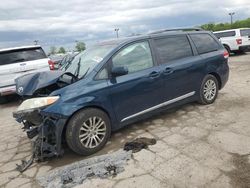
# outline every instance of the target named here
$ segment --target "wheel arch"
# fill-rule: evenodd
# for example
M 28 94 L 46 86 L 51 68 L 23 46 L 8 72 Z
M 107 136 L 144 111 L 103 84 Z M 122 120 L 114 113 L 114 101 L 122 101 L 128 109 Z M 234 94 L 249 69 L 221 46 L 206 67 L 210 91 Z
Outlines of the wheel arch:
M 104 108 L 100 106 L 96 105 L 87 105 L 89 106 L 85 106 L 81 108 L 80 108 L 70 115 L 67 119 L 66 123 L 64 125 L 61 137 L 62 137 L 62 140 L 65 140 L 66 134 L 66 130 L 68 123 L 74 115 L 80 111 L 85 109 L 92 108 L 100 110 L 104 112 L 109 117 L 111 126 L 111 130 L 112 130 L 112 126 L 113 126 L 112 120 L 109 112 Z
M 219 74 L 215 72 L 211 72 L 207 74 L 213 75 L 216 79 L 217 79 L 219 87 L 220 90 L 222 86 L 222 82 Z
M 231 49 L 229 45 L 224 43 L 223 44 L 224 47 L 229 49 L 231 52 Z
M 232 50 L 229 45 L 225 44 L 223 44 L 224 47 L 229 54 L 230 57 L 230 53 L 232 52 Z

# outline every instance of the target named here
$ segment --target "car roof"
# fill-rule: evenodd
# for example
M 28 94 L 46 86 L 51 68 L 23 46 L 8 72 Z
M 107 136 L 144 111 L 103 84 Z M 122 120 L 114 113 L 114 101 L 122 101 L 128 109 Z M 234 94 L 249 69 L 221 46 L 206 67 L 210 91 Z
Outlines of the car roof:
M 10 51 L 19 50 L 26 49 L 41 48 L 41 46 L 39 45 L 32 45 L 28 46 L 24 46 L 16 47 L 6 48 L 0 49 L 0 52 Z
M 158 37 L 162 37 L 170 35 L 179 35 L 183 34 L 206 33 L 211 33 L 210 31 L 202 30 L 203 29 L 194 28 L 194 30 L 192 30 L 189 28 L 190 29 L 189 31 L 185 31 L 180 29 L 170 29 L 155 31 L 150 33 L 144 34 L 140 34 L 132 36 L 124 37 L 116 39 L 114 39 L 98 42 L 97 45 L 121 45 L 125 43 L 129 43 L 135 41 L 152 38 Z

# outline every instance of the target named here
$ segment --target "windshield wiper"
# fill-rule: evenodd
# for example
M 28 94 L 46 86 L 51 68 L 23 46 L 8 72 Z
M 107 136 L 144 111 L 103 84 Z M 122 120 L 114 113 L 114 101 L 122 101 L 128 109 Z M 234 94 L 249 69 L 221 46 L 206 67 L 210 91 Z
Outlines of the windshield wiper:
M 79 58 L 79 62 L 78 62 L 76 71 L 75 75 L 78 79 L 79 80 L 84 78 L 87 74 L 90 68 L 89 66 L 88 68 L 84 74 L 82 74 L 84 75 L 80 77 L 82 78 L 78 78 L 80 73 L 81 65 L 81 58 Z
M 81 62 L 81 58 L 79 58 L 79 62 L 78 62 L 75 76 L 78 78 L 80 72 Z
M 63 68 L 65 72 L 71 64 L 73 62 L 71 61 L 70 61 L 64 65 L 62 65 L 60 69 L 63 70 Z
M 89 67 L 81 78 L 79 78 L 79 80 L 84 78 L 87 74 L 90 68 L 91 67 Z
M 63 68 L 65 72 L 72 63 L 75 57 L 76 56 L 73 57 L 68 60 L 67 59 L 65 63 L 62 63 L 61 61 L 61 65 L 62 65 L 60 69 L 63 70 Z

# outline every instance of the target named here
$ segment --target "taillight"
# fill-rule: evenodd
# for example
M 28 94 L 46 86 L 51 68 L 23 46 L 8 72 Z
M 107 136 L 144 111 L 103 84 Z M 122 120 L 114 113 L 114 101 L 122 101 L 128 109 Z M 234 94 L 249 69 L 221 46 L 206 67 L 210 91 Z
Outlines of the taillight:
M 227 59 L 229 58 L 229 54 L 227 50 L 225 50 L 223 54 L 224 58 Z
M 54 70 L 55 68 L 54 62 L 52 60 L 48 60 L 48 62 L 50 70 Z
M 241 45 L 242 43 L 242 39 L 236 39 L 237 45 Z

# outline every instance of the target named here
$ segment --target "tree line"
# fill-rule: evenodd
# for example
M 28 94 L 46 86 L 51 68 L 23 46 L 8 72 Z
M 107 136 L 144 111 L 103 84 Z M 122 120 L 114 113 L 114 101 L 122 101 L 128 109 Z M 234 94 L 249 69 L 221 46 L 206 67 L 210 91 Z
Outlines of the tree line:
M 57 54 L 58 53 L 65 54 L 66 52 L 65 48 L 63 47 L 59 47 L 59 48 L 58 50 L 55 46 L 51 46 L 50 48 L 49 55 Z M 75 51 L 80 52 L 85 50 L 86 48 L 86 46 L 84 42 L 77 41 L 79 42 L 76 43 L 75 50 Z
M 240 28 L 250 28 L 250 18 L 247 18 L 247 19 L 235 21 L 233 24 L 229 23 L 217 23 L 219 24 L 211 23 L 205 24 L 200 26 L 202 29 L 211 31 L 215 31 L 226 30 Z

